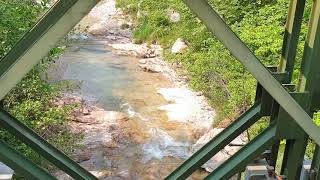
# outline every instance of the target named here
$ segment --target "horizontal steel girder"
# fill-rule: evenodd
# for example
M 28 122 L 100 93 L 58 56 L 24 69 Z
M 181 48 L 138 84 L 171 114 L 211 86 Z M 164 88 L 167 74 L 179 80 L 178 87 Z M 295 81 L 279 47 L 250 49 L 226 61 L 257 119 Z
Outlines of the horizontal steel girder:
M 25 178 L 35 180 L 54 180 L 57 178 L 52 177 L 49 173 L 26 158 L 22 155 L 17 152 L 1 140 L 0 141 L 0 161 L 4 163 L 11 168 L 15 170 L 15 173 L 18 173 L 19 175 L 23 175 Z
M 180 179 L 185 179 L 189 176 L 196 170 L 199 168 L 216 154 L 237 137 L 258 120 L 261 118 L 260 112 L 261 108 L 261 104 L 259 103 L 250 108 L 247 112 L 242 115 L 234 122 L 220 133 L 204 146 L 194 154 L 178 168 L 173 172 L 165 179 L 169 180 Z
M 58 168 L 62 170 L 68 174 L 72 177 L 76 179 L 98 179 L 83 168 L 49 143 L 25 125 L 4 111 L 0 109 L 0 127 L 4 128 L 13 135 L 20 140 L 26 144 L 53 164 Z
M 313 122 L 311 118 L 304 110 L 291 96 L 283 87 L 272 75 L 269 71 L 240 39 L 208 3 L 206 0 L 183 0 L 189 7 L 204 23 L 217 39 L 219 39 L 235 58 L 237 58 L 268 92 L 280 105 L 284 110 L 288 112 L 300 127 L 319 145 L 320 143 L 320 128 L 316 126 Z

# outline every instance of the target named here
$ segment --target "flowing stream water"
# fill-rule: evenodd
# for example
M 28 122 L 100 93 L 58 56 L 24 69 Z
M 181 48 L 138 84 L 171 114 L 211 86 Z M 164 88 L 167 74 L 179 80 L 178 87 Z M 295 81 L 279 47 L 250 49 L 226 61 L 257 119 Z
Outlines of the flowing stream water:
M 110 173 L 102 179 L 162 179 L 172 171 L 184 160 L 190 156 L 190 147 L 195 141 L 192 134 L 192 128 L 190 125 L 168 120 L 166 112 L 160 110 L 157 108 L 168 103 L 156 92 L 160 88 L 165 87 L 169 88 L 175 86 L 160 74 L 144 72 L 137 66 L 138 58 L 114 55 L 111 51 L 106 48 L 106 42 L 102 39 L 97 39 L 93 38 L 88 40 L 73 43 L 59 60 L 54 79 L 59 81 L 65 80 L 78 82 L 79 88 L 75 89 L 74 93 L 86 99 L 92 103 L 108 111 L 116 111 L 128 113 L 129 119 L 126 126 L 123 130 L 132 132 L 130 137 L 111 150 L 103 148 L 99 149 L 98 153 L 91 157 L 91 171 L 105 169 Z M 200 179 L 204 173 L 199 172 L 192 176 L 192 179 Z

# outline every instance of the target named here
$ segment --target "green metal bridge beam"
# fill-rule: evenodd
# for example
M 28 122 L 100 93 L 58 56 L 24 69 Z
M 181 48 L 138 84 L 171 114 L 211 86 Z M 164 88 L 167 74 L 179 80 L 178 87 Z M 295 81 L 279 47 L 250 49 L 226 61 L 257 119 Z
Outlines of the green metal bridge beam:
M 283 159 L 283 163 L 281 169 L 281 174 L 287 176 L 285 177 L 289 180 L 298 179 L 299 176 L 300 178 L 301 168 L 303 164 L 303 163 L 307 141 L 307 137 L 305 134 L 305 137 L 300 139 L 296 139 L 292 140 L 292 139 L 286 141 L 286 146 Z
M 320 53 L 320 25 L 319 21 L 320 13 L 320 1 L 314 1 L 312 11 L 312 13 L 309 24 L 309 30 L 305 45 L 304 53 L 301 68 L 301 72 L 297 89 L 298 92 L 308 92 L 311 96 L 311 98 L 307 98 L 304 103 L 305 109 L 310 115 L 312 118 L 313 114 L 313 111 L 318 108 L 316 105 L 320 99 L 313 96 L 318 93 L 319 95 L 320 91 L 316 84 L 320 81 L 320 71 L 319 67 L 320 63 L 319 59 Z M 281 169 L 281 172 L 286 175 L 288 179 L 293 179 L 300 176 L 300 170 L 303 162 L 305 151 L 308 141 L 308 137 L 302 130 L 298 130 L 299 139 L 291 139 L 286 141 L 285 155 L 283 159 L 283 165 Z M 298 102 L 304 101 L 300 98 Z M 285 123 L 288 124 L 289 122 Z
M 271 151 L 271 156 L 269 162 L 268 162 L 270 166 L 275 167 L 276 167 L 277 163 L 278 156 L 280 144 L 280 140 L 276 140 L 273 145 L 272 145 L 270 149 Z M 273 101 L 271 113 L 269 124 L 270 125 L 271 125 L 275 122 L 278 115 L 280 106 L 279 105 L 276 101 Z
M 308 35 L 305 43 L 305 47 L 302 62 L 301 69 L 301 73 L 299 79 L 298 87 L 297 91 L 302 92 L 306 91 L 311 93 L 313 96 L 312 106 L 312 110 L 319 109 L 319 107 L 315 106 L 319 103 L 320 99 L 319 97 L 314 95 L 320 94 L 320 87 L 317 85 L 320 81 L 320 58 L 319 60 L 320 54 L 320 17 L 320 1 L 314 1 L 311 18 L 310 18 Z
M 297 50 L 297 46 L 298 44 L 301 27 L 301 23 L 302 23 L 305 4 L 305 0 L 291 0 L 290 2 L 288 14 L 286 23 L 285 28 L 284 40 L 282 50 L 282 55 L 279 67 L 279 71 L 284 73 L 288 73 L 288 78 L 282 83 L 290 83 L 292 78 Z
M 286 178 L 290 180 L 292 179 L 296 179 L 300 176 L 301 170 L 304 160 L 306 147 L 308 142 L 308 137 L 304 130 L 297 125 L 292 119 L 292 117 L 280 107 L 278 116 L 276 121 L 277 125 L 277 135 L 279 139 L 286 139 L 286 144 L 283 159 L 282 158 L 281 174 L 286 176 Z M 310 93 L 306 92 L 292 92 L 291 94 L 298 103 L 311 115 L 310 111 L 311 105 L 310 107 L 311 98 Z
M 320 180 L 320 149 L 318 145 L 315 149 L 314 155 L 311 168 L 311 175 L 310 179 L 313 180 Z
M 305 0 L 291 0 L 289 6 L 288 14 L 285 26 L 285 31 L 282 49 L 282 54 L 278 70 L 283 73 L 287 73 L 287 78 L 281 83 L 291 83 L 292 76 L 295 62 L 297 49 L 303 16 L 305 4 Z M 276 168 L 276 166 L 280 144 L 280 139 L 272 145 L 271 150 L 271 154 L 270 165 Z M 275 120 L 278 115 L 278 112 L 272 112 L 273 117 L 269 117 L 271 122 Z M 273 107 L 273 111 L 279 111 L 279 106 Z M 275 105 L 278 102 L 274 102 Z
M 261 110 L 261 104 L 259 103 L 252 107 L 245 113 L 242 115 L 234 122 L 220 133 L 204 146 L 194 154 L 186 161 L 167 177 L 166 178 L 167 180 L 180 179 L 185 179 L 189 176 L 196 170 L 198 169 L 205 163 L 221 150 L 233 140 L 237 137 L 258 120 L 261 118 L 260 112 Z
M 286 175 L 287 179 L 295 179 L 296 177 L 300 177 L 301 168 L 303 163 L 305 154 L 306 146 L 308 142 L 308 137 L 304 130 L 297 125 L 292 119 L 292 117 L 280 107 L 279 114 L 276 121 L 278 130 L 277 135 L 279 139 L 286 139 L 286 143 L 284 155 L 282 161 L 281 174 Z M 305 92 L 301 93 L 297 92 L 290 93 L 302 107 L 312 116 L 310 112 L 310 108 L 311 108 L 310 104 L 311 100 L 310 93 Z
M 29 128 L 18 120 L 11 116 L 11 115 L 0 109 L 0 127 L 4 128 L 18 139 L 25 143 L 35 151 L 41 155 L 46 159 L 57 167 L 65 172 L 75 179 L 98 179 L 83 168 L 63 153 L 57 149 Z
M 29 160 L 22 155 L 17 152 L 1 140 L 0 141 L 0 161 L 4 163 L 10 167 L 10 168 L 14 169 L 16 173 L 18 173 L 28 179 L 37 180 L 53 180 L 57 179 L 52 176 L 46 171 Z
M 318 134 L 320 128 L 313 123 L 311 118 L 304 110 L 290 95 L 283 87 L 273 76 L 250 50 L 239 38 L 223 20 L 208 3 L 206 0 L 183 0 L 189 7 L 204 23 L 208 28 L 225 46 L 230 51 L 232 55 L 240 61 L 246 68 L 258 81 L 281 106 L 290 114 L 300 127 L 302 127 L 311 138 L 318 144 L 320 144 L 320 137 Z
M 24 76 L 27 73 L 53 48 L 58 44 L 59 40 L 61 40 L 100 0 L 58 0 L 55 4 L 40 20 L 12 49 L 4 58 L 0 60 L 0 99 L 2 99 Z
M 226 180 L 230 178 L 234 175 L 243 170 L 248 163 L 249 163 L 257 157 L 273 144 L 276 139 L 276 126 L 270 126 L 270 127 L 266 129 L 259 135 L 245 146 L 242 148 L 235 154 L 217 168 L 204 179 L 211 180 Z

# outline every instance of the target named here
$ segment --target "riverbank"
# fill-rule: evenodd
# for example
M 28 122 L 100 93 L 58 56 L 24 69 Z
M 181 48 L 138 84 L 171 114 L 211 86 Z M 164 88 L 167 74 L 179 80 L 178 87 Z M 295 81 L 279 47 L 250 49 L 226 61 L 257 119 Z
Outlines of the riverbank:
M 75 160 L 100 178 L 147 179 L 160 179 L 166 176 L 195 151 L 217 134 L 222 129 L 213 129 L 212 125 L 215 118 L 215 112 L 210 106 L 202 93 L 193 91 L 189 88 L 188 78 L 179 74 L 174 66 L 166 62 L 162 56 L 162 49 L 160 45 L 135 44 L 132 33 L 135 25 L 120 11 L 115 8 L 115 0 L 103 0 L 92 11 L 79 25 L 76 29 L 77 33 L 68 37 L 75 41 L 70 47 L 68 52 L 57 61 L 57 71 L 54 76 L 59 80 L 72 80 L 79 81 L 79 89 L 71 94 L 66 94 L 59 104 L 67 104 L 71 102 L 81 105 L 73 113 L 70 125 L 75 133 L 84 134 L 84 139 L 82 143 L 83 148 L 76 150 L 73 155 Z M 211 163 L 222 162 L 236 151 L 234 147 L 221 152 L 217 158 L 213 158 Z M 198 171 L 192 179 L 200 179 L 208 172 Z M 204 168 L 209 171 L 211 166 L 209 162 Z M 62 180 L 66 177 L 59 176 Z
M 144 71 L 138 67 L 139 59 L 132 57 L 115 55 L 108 50 L 104 50 L 106 43 L 102 40 L 95 39 L 72 44 L 65 54 L 58 60 L 54 71 L 50 73 L 55 79 L 50 79 L 54 82 L 67 80 L 77 82 L 78 88 L 71 94 L 65 94 L 65 98 L 60 100 L 59 104 L 65 105 L 72 104 L 79 104 L 71 118 L 70 126 L 74 133 L 83 134 L 82 148 L 76 150 L 73 156 L 80 164 L 101 178 L 116 178 L 135 179 L 139 178 L 160 179 L 164 177 L 180 163 L 190 155 L 189 149 L 196 139 L 194 130 L 198 128 L 189 123 L 169 120 L 166 112 L 158 108 L 169 103 L 156 91 L 164 87 L 172 89 L 175 85 L 162 75 L 158 73 L 152 73 Z M 64 179 L 63 174 L 59 179 Z

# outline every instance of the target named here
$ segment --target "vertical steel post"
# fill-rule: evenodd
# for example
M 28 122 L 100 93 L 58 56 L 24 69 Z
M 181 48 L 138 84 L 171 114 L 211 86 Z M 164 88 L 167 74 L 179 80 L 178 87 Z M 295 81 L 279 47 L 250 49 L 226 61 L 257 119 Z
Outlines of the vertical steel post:
M 303 19 L 303 15 L 305 6 L 305 0 L 291 0 L 290 2 L 288 14 L 287 19 L 285 26 L 284 40 L 283 43 L 282 51 L 282 55 L 279 67 L 279 71 L 288 74 L 288 78 L 283 83 L 287 84 L 291 82 L 295 61 L 297 51 L 297 47 L 299 39 L 299 36 L 301 28 L 301 24 Z
M 313 5 L 312 14 L 309 24 L 309 30 L 305 45 L 304 53 L 301 68 L 301 73 L 298 84 L 297 89 L 298 92 L 307 92 L 311 94 L 311 98 L 314 100 L 313 96 L 314 96 L 315 89 L 317 82 L 320 82 L 320 67 L 319 69 L 320 61 L 320 50 L 319 52 L 320 44 L 320 25 L 319 21 L 320 11 L 320 1 L 316 0 Z M 303 134 L 300 139 L 292 140 L 287 140 L 284 163 L 281 171 L 287 175 L 288 179 L 298 178 L 300 174 L 301 168 L 303 161 L 305 150 L 308 140 L 307 134 Z M 312 117 L 313 111 L 312 106 L 312 102 L 309 101 L 310 105 L 306 110 Z
M 282 174 L 286 175 L 287 179 L 290 180 L 299 179 L 304 158 L 305 151 L 307 143 L 307 138 L 308 138 L 305 134 L 305 137 L 300 139 L 292 140 L 287 140 L 286 143 L 285 153 L 283 159 L 283 163 L 281 169 L 281 174 Z
M 286 73 L 287 75 L 286 79 L 282 82 L 286 84 L 290 83 L 292 78 L 294 67 L 297 50 L 297 46 L 298 44 L 301 27 L 305 5 L 305 0 L 291 0 L 289 6 L 288 14 L 285 26 L 285 30 L 282 50 L 282 54 L 279 67 L 279 71 L 283 73 Z M 280 140 L 279 140 L 272 146 L 271 151 L 271 156 L 270 165 L 274 167 L 276 166 L 280 142 Z M 270 121 L 272 121 L 275 119 L 272 117 L 270 117 Z M 274 102 L 275 105 L 278 102 Z M 272 113 L 273 113 L 277 113 L 273 111 Z M 275 108 L 279 108 L 279 105 L 278 107 Z M 275 114 L 273 115 L 276 116 Z
M 313 180 L 320 180 L 320 150 L 319 146 L 316 146 L 313 159 L 311 169 L 311 175 L 310 179 Z

